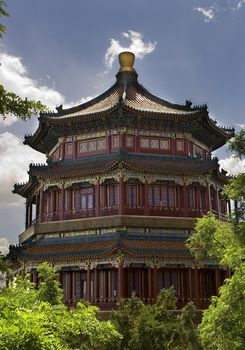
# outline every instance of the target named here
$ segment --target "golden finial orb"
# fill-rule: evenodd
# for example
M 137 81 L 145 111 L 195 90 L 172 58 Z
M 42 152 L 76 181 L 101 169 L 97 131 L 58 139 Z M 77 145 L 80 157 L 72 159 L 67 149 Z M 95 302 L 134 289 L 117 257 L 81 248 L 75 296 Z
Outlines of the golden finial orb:
M 120 72 L 135 72 L 134 67 L 133 69 L 135 58 L 135 57 L 134 53 L 127 51 L 123 52 L 121 52 L 118 57 L 119 58 L 119 62 L 121 67 L 119 71 Z

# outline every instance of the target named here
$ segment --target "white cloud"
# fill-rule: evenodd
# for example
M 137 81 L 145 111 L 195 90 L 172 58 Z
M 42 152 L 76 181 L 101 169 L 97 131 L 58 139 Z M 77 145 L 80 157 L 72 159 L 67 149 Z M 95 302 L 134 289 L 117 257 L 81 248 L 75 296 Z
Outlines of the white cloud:
M 229 175 L 237 175 L 240 173 L 244 173 L 245 171 L 245 158 L 244 160 L 240 160 L 232 156 L 230 157 L 225 159 L 219 160 L 219 165 L 220 163 L 221 168 L 227 171 Z
M 238 129 L 245 129 L 245 124 L 243 123 L 239 124 L 239 123 L 234 124 L 238 127 L 240 128 Z
M 13 185 L 17 182 L 27 181 L 28 179 L 27 171 L 29 166 L 29 163 L 34 162 L 45 163 L 45 156 L 42 154 L 30 148 L 29 146 L 23 145 L 22 140 L 10 132 L 0 133 L 0 184 L 1 182 L 0 191 L 0 207 L 8 207 L 20 205 L 23 201 L 20 196 L 12 193 Z
M 57 106 L 64 102 L 64 97 L 57 91 L 44 85 L 39 85 L 38 82 L 28 77 L 28 71 L 22 62 L 20 57 L 15 56 L 4 53 L 0 53 L 0 83 L 4 86 L 6 90 L 13 92 L 24 98 L 27 97 L 36 100 L 40 101 L 47 106 L 52 109 Z M 4 121 L 0 121 L 1 125 L 10 125 L 14 123 L 17 119 L 12 116 L 8 116 Z
M 84 97 L 79 100 L 75 102 L 70 102 L 72 103 L 66 104 L 65 103 L 64 108 L 69 108 L 80 105 L 81 104 L 85 103 L 93 99 L 94 98 L 96 97 L 94 96 L 86 96 L 88 97 Z
M 151 42 L 145 43 L 143 40 L 143 34 L 139 32 L 128 30 L 128 32 L 124 32 L 123 31 L 122 36 L 126 38 L 130 41 L 130 44 L 126 47 L 122 46 L 118 40 L 112 38 L 110 42 L 110 46 L 107 49 L 104 59 L 105 59 L 105 63 L 108 68 L 112 68 L 113 64 L 117 57 L 120 52 L 126 51 L 130 51 L 134 53 L 137 58 L 142 59 L 147 54 L 149 54 L 155 50 L 157 44 L 155 40 L 155 42 Z
M 238 11 L 245 3 L 245 0 L 239 0 L 237 6 Z
M 4 255 L 8 253 L 9 249 L 9 243 L 7 239 L 5 238 L 0 238 L 0 253 L 4 254 Z
M 197 7 L 193 9 L 197 11 L 198 12 L 199 12 L 203 15 L 204 19 L 205 22 L 208 23 L 215 20 L 215 15 L 214 11 L 212 7 L 209 8 Z
M 12 115 L 4 116 L 4 117 L 0 115 L 0 127 L 7 127 L 15 123 L 18 119 L 18 118 Z

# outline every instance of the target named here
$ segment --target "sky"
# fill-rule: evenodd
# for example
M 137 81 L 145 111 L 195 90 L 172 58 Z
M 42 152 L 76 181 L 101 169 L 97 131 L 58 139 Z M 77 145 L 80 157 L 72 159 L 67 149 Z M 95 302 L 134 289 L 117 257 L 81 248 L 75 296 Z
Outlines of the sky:
M 210 116 L 223 126 L 233 127 L 238 131 L 245 126 L 245 114 L 244 110 L 245 94 L 245 0 L 126 0 L 122 1 L 112 0 L 34 0 L 5 0 L 11 17 L 0 20 L 9 29 L 0 41 L 0 82 L 8 90 L 16 93 L 21 96 L 39 100 L 53 109 L 61 104 L 68 107 L 84 102 L 103 92 L 115 82 L 115 75 L 119 69 L 117 54 L 125 49 L 133 51 L 136 55 L 135 67 L 139 75 L 139 81 L 152 93 L 169 101 L 182 104 L 189 98 L 194 104 L 207 104 Z M 0 251 L 6 252 L 9 243 L 18 243 L 18 235 L 24 231 L 25 212 L 24 199 L 12 193 L 14 183 L 28 180 L 27 171 L 30 162 L 45 162 L 45 156 L 22 144 L 24 135 L 35 131 L 38 124 L 37 117 L 33 117 L 30 121 L 24 122 L 10 115 L 5 119 L 0 116 Z M 219 158 L 222 168 L 233 174 L 244 171 L 245 161 L 237 161 L 224 147 L 215 153 Z

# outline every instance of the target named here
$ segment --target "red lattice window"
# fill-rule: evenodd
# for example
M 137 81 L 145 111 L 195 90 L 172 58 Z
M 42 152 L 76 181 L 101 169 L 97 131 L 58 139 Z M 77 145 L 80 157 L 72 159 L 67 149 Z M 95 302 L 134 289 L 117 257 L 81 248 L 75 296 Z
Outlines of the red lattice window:
M 153 207 L 157 207 L 174 208 L 176 204 L 176 188 L 172 187 L 162 186 L 150 186 L 148 190 L 148 201 L 149 205 Z
M 176 142 L 176 147 L 177 151 L 183 152 L 184 150 L 184 140 L 177 139 Z
M 171 149 L 170 148 L 170 140 L 166 139 L 162 139 L 164 140 L 160 140 L 160 149 L 167 150 Z
M 102 202 L 104 207 L 116 207 L 119 205 L 118 194 L 119 189 L 118 184 L 107 184 L 109 185 L 104 185 L 102 188 Z
M 119 148 L 119 135 L 115 135 L 117 136 L 112 136 L 112 147 L 113 149 L 118 148 Z
M 137 186 L 135 185 L 127 185 L 127 202 L 128 206 L 133 206 L 134 208 L 137 204 Z
M 78 142 L 78 153 L 81 154 L 92 152 L 101 151 L 106 150 L 106 138 L 98 138 L 100 139 L 86 140 Z
M 73 151 L 73 144 L 71 143 L 66 143 L 65 146 L 65 155 L 72 155 Z
M 133 136 L 126 136 L 126 147 L 128 148 L 132 148 L 133 146 Z
M 93 188 L 85 188 L 81 190 L 81 210 L 83 210 L 84 211 L 93 209 L 94 205 L 93 196 L 94 193 Z
M 188 208 L 193 209 L 195 205 L 195 201 L 194 190 L 193 188 L 188 188 Z

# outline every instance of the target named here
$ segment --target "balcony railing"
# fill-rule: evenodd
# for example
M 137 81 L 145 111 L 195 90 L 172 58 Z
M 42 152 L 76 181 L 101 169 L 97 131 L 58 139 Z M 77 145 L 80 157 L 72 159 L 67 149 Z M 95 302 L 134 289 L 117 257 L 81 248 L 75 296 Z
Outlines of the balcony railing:
M 101 216 L 119 215 L 117 214 L 119 214 L 119 208 L 117 207 L 113 207 L 107 208 L 105 207 L 101 209 Z
M 201 217 L 207 213 L 207 209 L 193 208 L 194 209 L 188 208 L 186 214 L 184 214 L 184 208 L 177 208 L 153 207 L 149 207 L 148 210 L 147 215 L 150 216 L 175 217 L 185 217 L 196 218 Z M 61 213 L 51 213 L 47 215 L 46 213 L 42 215 L 42 221 L 39 216 L 35 219 L 33 219 L 31 223 L 28 227 L 33 225 L 39 222 L 48 222 L 64 220 L 70 220 L 94 217 L 96 216 L 96 212 L 95 207 L 94 209 L 75 211 L 65 211 L 62 219 Z M 144 207 L 127 206 L 123 208 L 123 215 L 135 215 L 144 216 L 146 213 Z M 100 212 L 99 216 L 108 216 L 119 215 L 119 206 L 115 207 L 106 207 L 100 208 Z M 227 219 L 227 215 L 212 209 L 211 211 L 215 216 L 224 221 L 228 220 Z
M 139 207 L 129 206 L 125 208 L 125 214 L 128 215 L 144 215 L 144 209 L 143 207 Z
M 157 207 L 153 207 L 155 208 L 150 208 L 149 212 L 151 216 L 170 216 L 179 217 L 183 216 L 183 210 L 180 208 L 169 208 Z

